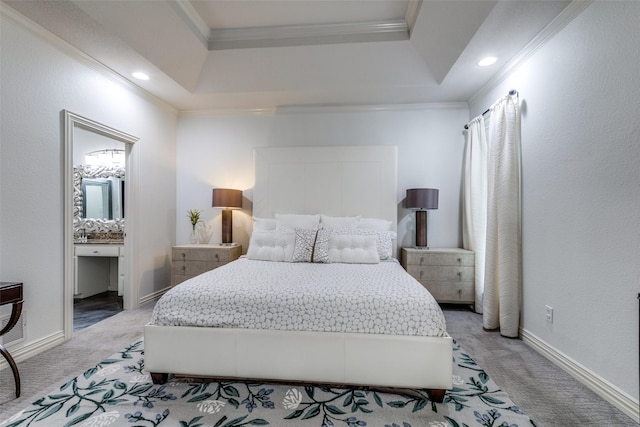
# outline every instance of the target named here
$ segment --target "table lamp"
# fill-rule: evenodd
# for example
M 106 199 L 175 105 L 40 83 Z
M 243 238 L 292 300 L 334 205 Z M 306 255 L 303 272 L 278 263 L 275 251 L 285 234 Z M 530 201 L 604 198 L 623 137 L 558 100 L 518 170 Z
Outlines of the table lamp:
M 222 245 L 233 245 L 232 234 L 232 209 L 237 209 L 242 207 L 242 190 L 218 188 L 213 189 L 212 198 L 212 207 L 222 209 Z
M 437 189 L 423 188 L 416 188 L 406 190 L 405 208 L 416 209 L 416 235 L 415 239 L 416 243 L 416 248 L 428 248 L 427 239 L 427 235 L 428 209 L 438 209 L 438 202 L 439 190 Z

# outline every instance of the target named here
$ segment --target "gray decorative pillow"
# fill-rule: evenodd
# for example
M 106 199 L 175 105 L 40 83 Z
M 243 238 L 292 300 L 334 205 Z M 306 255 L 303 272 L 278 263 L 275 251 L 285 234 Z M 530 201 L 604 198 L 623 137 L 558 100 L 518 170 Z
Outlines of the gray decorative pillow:
M 316 237 L 313 258 L 313 263 L 329 263 L 329 241 L 330 237 L 334 230 L 330 228 L 323 228 L 319 229 Z
M 292 262 L 312 262 L 313 252 L 317 231 L 314 229 L 309 229 L 295 228 L 295 241 Z

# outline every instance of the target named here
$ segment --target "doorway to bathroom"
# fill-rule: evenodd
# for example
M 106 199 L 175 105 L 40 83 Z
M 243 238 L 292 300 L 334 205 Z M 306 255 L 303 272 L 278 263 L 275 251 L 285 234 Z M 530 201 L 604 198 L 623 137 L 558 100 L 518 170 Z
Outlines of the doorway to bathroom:
M 133 225 L 130 221 L 125 234 L 125 221 L 129 213 L 128 208 L 131 197 L 130 158 L 131 149 L 137 138 L 78 115 L 65 111 L 65 297 L 65 339 L 71 338 L 73 333 L 113 315 L 126 308 L 134 308 L 137 292 L 133 292 L 129 283 L 131 264 L 127 256 L 130 245 Z

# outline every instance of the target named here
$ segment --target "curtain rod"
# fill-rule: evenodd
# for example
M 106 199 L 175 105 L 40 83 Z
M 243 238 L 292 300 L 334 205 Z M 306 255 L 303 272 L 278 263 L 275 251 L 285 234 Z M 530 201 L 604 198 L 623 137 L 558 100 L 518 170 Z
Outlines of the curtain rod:
M 518 94 L 517 90 L 513 89 L 511 89 L 508 94 L 508 95 L 513 96 Z M 490 112 L 490 108 L 488 108 L 482 113 L 482 117 L 483 116 L 489 112 Z M 468 124 L 465 124 L 464 127 L 465 130 L 469 129 L 468 128 Z

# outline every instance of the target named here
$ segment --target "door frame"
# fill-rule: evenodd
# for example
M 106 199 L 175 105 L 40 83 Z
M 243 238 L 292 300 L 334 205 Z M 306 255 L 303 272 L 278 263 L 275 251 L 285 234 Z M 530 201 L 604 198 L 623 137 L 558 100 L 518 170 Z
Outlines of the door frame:
M 125 143 L 126 164 L 125 169 L 125 221 L 124 248 L 125 256 L 123 301 L 125 310 L 134 309 L 139 306 L 139 290 L 135 280 L 136 274 L 133 256 L 136 243 L 136 227 L 137 219 L 135 214 L 138 210 L 134 205 L 136 200 L 137 184 L 138 162 L 134 145 L 139 138 L 63 109 L 64 119 L 64 192 L 63 257 L 64 261 L 63 278 L 63 303 L 64 333 L 65 341 L 73 337 L 74 267 L 74 256 L 73 199 L 74 195 L 73 152 L 74 129 L 79 127 L 119 141 Z

